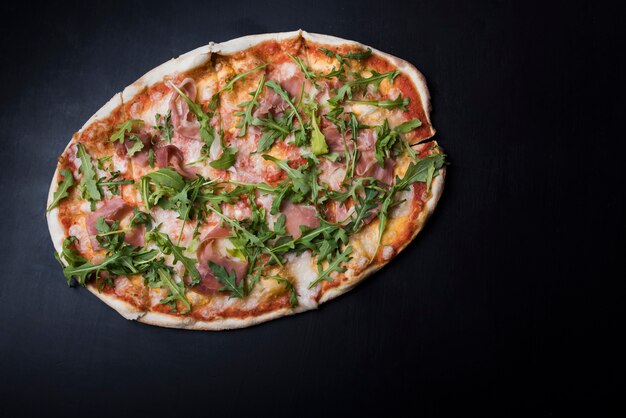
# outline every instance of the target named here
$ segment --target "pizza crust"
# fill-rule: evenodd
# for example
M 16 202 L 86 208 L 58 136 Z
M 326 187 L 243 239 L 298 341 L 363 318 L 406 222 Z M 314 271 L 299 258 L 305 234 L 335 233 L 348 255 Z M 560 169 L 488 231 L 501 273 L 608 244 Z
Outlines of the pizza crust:
M 410 78 L 419 93 L 426 118 L 430 127 L 429 138 L 434 135 L 435 131 L 430 122 L 430 96 L 424 76 L 409 62 L 360 43 L 332 36 L 312 33 L 301 30 L 296 31 L 245 36 L 221 43 L 210 43 L 170 60 L 151 70 L 121 92 L 117 93 L 84 124 L 78 134 L 94 122 L 109 117 L 112 112 L 141 93 L 147 88 L 162 81 L 168 75 L 187 71 L 202 65 L 209 61 L 213 53 L 227 55 L 242 51 L 266 41 L 281 41 L 301 37 L 312 42 L 335 46 L 347 45 L 359 48 L 370 48 L 372 52 L 386 59 Z M 247 327 L 281 317 L 317 308 L 318 305 L 305 307 L 282 308 L 253 317 L 237 318 L 226 318 L 209 321 L 204 321 L 152 311 L 144 311 L 112 295 L 100 292 L 94 285 L 90 284 L 85 287 L 97 297 L 125 318 L 156 326 L 197 330 L 221 330 Z M 428 217 L 432 214 L 443 190 L 445 175 L 445 168 L 441 168 L 437 177 L 433 179 L 430 195 L 420 213 L 417 226 L 411 238 L 404 243 L 397 253 L 403 250 L 419 233 Z M 335 298 L 348 291 L 382 267 L 387 262 L 371 266 L 338 286 L 327 290 L 319 300 L 320 304 Z M 64 230 L 58 218 L 58 208 L 54 208 L 46 214 L 49 230 L 55 250 L 60 254 L 65 236 Z M 57 167 L 53 176 L 48 195 L 47 206 L 51 203 L 58 184 L 59 171 Z M 71 140 L 65 150 L 75 141 Z

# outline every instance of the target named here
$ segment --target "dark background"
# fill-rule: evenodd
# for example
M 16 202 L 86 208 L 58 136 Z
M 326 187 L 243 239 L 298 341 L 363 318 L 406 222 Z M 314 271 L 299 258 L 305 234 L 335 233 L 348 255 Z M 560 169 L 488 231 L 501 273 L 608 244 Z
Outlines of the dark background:
M 159 415 L 188 416 L 194 409 L 207 416 L 280 416 L 445 416 L 603 416 L 624 414 L 623 332 L 625 223 L 624 184 L 624 55 L 622 14 L 608 6 L 570 1 L 561 4 L 488 2 L 296 1 L 267 5 L 263 2 L 152 2 L 110 1 L 99 5 L 17 2 L 1 6 L 0 157 L 0 412 L 17 409 L 21 415 L 51 416 L 54 410 L 87 416 Z M 432 94 L 433 124 L 451 162 L 441 204 L 422 234 L 391 264 L 350 293 L 311 312 L 236 331 L 213 333 L 162 329 L 127 321 L 83 289 L 68 289 L 54 256 L 44 217 L 46 195 L 57 158 L 72 135 L 111 96 L 160 63 L 210 41 L 223 41 L 243 35 L 300 29 L 361 41 L 414 63 L 425 74 Z

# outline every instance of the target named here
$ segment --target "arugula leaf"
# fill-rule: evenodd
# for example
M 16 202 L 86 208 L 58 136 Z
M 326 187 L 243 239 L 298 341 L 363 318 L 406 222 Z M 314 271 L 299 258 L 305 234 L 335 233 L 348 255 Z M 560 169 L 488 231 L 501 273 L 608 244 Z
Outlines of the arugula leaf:
M 264 63 L 252 69 L 242 73 L 238 74 L 231 79 L 218 93 L 220 93 L 224 91 L 232 91 L 234 85 L 237 81 L 241 79 L 245 79 L 246 76 L 263 68 L 267 66 L 268 64 L 269 63 Z
M 421 126 L 423 124 L 422 123 L 418 118 L 414 118 L 410 121 L 408 121 L 401 124 L 397 126 L 394 130 L 400 133 L 408 133 L 413 130 Z
M 224 148 L 222 156 L 220 158 L 209 163 L 210 166 L 216 169 L 225 170 L 229 168 L 236 162 L 237 149 L 233 147 L 231 148 Z
M 367 50 L 363 51 L 357 51 L 346 54 L 343 57 L 347 59 L 362 60 L 366 59 L 372 55 L 372 51 L 369 47 Z
M 423 182 L 427 183 L 427 187 L 429 188 L 435 173 L 438 170 L 445 164 L 445 156 L 441 154 L 433 154 L 410 164 L 402 179 L 397 178 L 395 188 L 398 190 L 404 190 L 411 184 L 417 182 Z
M 129 223 L 133 228 L 134 226 L 145 225 L 147 230 L 151 229 L 153 218 L 149 213 L 140 211 L 136 206 L 133 209 L 133 215 Z
M 395 100 L 388 99 L 383 101 L 367 100 L 349 100 L 350 103 L 354 103 L 361 104 L 370 105 L 387 109 L 393 109 L 397 108 L 405 112 L 410 101 L 410 98 L 403 98 L 402 96 L 398 96 Z
M 244 281 L 242 279 L 238 284 L 234 270 L 227 272 L 224 267 L 208 260 L 208 264 L 217 281 L 224 285 L 217 290 L 219 291 L 230 292 L 229 298 L 243 298 L 245 295 Z
M 79 240 L 74 236 L 69 236 L 64 239 L 62 246 L 62 250 L 60 255 L 55 252 L 55 256 L 60 263 L 63 268 L 66 279 L 68 286 L 71 286 L 72 275 L 65 274 L 66 272 L 66 267 L 77 267 L 87 262 L 87 260 L 78 253 L 75 248 L 75 243 Z M 65 260 L 64 264 L 61 259 Z
M 342 55 L 336 52 L 330 50 L 326 48 L 320 48 L 321 51 L 327 56 L 332 58 L 336 58 L 340 63 L 346 63 L 345 60 L 348 59 L 358 60 L 359 61 L 367 58 L 372 55 L 372 51 L 369 47 L 366 51 L 356 51 L 352 52 Z
M 374 255 L 378 252 L 386 226 L 389 214 L 389 210 L 393 203 L 396 192 L 406 190 L 410 184 L 417 182 L 425 182 L 427 185 L 427 189 L 430 189 L 432 179 L 438 169 L 439 169 L 445 164 L 445 156 L 441 154 L 434 154 L 422 159 L 418 159 L 414 162 L 410 163 L 403 178 L 396 177 L 396 183 L 387 193 L 383 199 L 380 210 L 378 214 L 379 221 L 378 230 L 378 243 Z
M 47 211 L 51 210 L 59 204 L 61 200 L 69 196 L 69 192 L 68 191 L 75 183 L 71 170 L 67 169 L 64 169 L 60 171 L 63 180 L 59 181 L 57 188 L 53 195 L 53 199 L 50 205 L 48 206 Z
M 114 195 L 120 195 L 119 186 L 127 184 L 134 184 L 134 181 L 130 179 L 118 180 L 117 179 L 120 175 L 120 171 L 116 171 L 111 173 L 109 178 L 102 177 L 98 180 L 97 185 L 99 190 L 103 193 L 103 188 L 107 187 L 110 192 Z
M 369 84 L 373 85 L 375 91 L 377 91 L 380 84 L 385 78 L 391 82 L 400 74 L 400 71 L 396 70 L 382 74 L 372 70 L 370 77 L 363 77 L 357 73 L 352 73 L 356 78 L 353 80 L 347 82 L 337 90 L 334 96 L 328 102 L 333 106 L 335 106 L 342 102 L 347 98 L 352 99 L 353 94 L 363 89 Z
M 176 282 L 172 276 L 172 272 L 170 267 L 160 263 L 161 265 L 153 269 L 144 275 L 145 283 L 151 288 L 164 288 L 168 290 L 168 296 L 162 299 L 159 303 L 167 305 L 173 308 L 173 311 L 176 311 L 176 301 L 181 302 L 185 308 L 185 310 L 180 312 L 181 314 L 185 314 L 189 312 L 191 308 L 191 305 L 185 294 L 185 289 L 184 282 Z
M 173 170 L 169 168 L 163 168 L 148 174 L 144 177 L 149 179 L 160 185 L 165 186 L 171 188 L 175 190 L 181 190 L 185 186 L 185 182 L 183 178 L 180 174 Z
M 123 231 L 117 231 L 118 221 L 109 227 L 102 217 L 98 220 L 97 227 L 102 233 L 97 235 L 98 240 L 107 250 L 104 260 L 99 264 L 94 264 L 83 258 L 70 247 L 77 240 L 73 238 L 64 242 L 63 258 L 68 262 L 68 266 L 64 268 L 64 274 L 69 283 L 73 277 L 78 284 L 85 285 L 89 280 L 100 277 L 100 272 L 107 272 L 107 278 L 111 281 L 113 277 L 121 275 L 132 275 L 146 272 L 152 265 L 157 255 L 157 250 L 148 250 L 128 244 L 123 241 Z
M 300 57 L 295 57 L 288 53 L 289 57 L 298 65 L 305 76 L 315 87 L 319 89 L 321 87 L 317 84 L 317 80 L 320 76 L 314 72 L 309 68 L 305 65 Z
M 134 142 L 133 146 L 129 149 L 127 151 L 127 155 L 130 157 L 134 156 L 137 152 L 141 151 L 144 147 L 143 143 L 139 137 L 135 135 L 130 135 L 129 140 L 133 141 Z
M 235 113 L 236 116 L 240 116 L 241 120 L 237 123 L 236 127 L 240 128 L 239 132 L 237 136 L 242 138 L 246 134 L 248 125 L 252 123 L 253 118 L 252 114 L 255 106 L 258 106 L 258 102 L 257 100 L 265 84 L 265 74 L 263 74 L 254 92 L 249 93 L 252 97 L 252 99 L 248 101 L 238 104 L 238 107 L 244 108 L 244 110 Z
M 292 308 L 298 306 L 298 295 L 296 290 L 294 286 L 288 279 L 281 277 L 277 275 L 270 276 L 270 277 L 275 280 L 279 283 L 283 284 L 290 294 L 290 304 Z
M 204 112 L 201 104 L 196 103 L 192 100 L 174 84 L 170 82 L 171 87 L 183 98 L 187 104 L 189 109 L 195 116 L 200 125 L 200 138 L 210 147 L 215 138 L 215 132 L 209 121 L 214 114 L 211 112 Z
M 312 190 L 311 183 L 313 180 L 310 175 L 308 175 L 299 169 L 294 169 L 288 165 L 286 161 L 277 159 L 270 155 L 265 154 L 261 156 L 266 160 L 272 161 L 275 164 L 281 169 L 287 173 L 287 175 L 292 182 L 292 186 L 295 191 L 301 193 L 303 196 L 307 194 Z
M 421 121 L 415 118 L 410 121 L 405 122 L 393 129 L 389 128 L 388 120 L 385 120 L 383 124 L 375 127 L 377 140 L 375 146 L 375 157 L 380 166 L 384 168 L 384 159 L 389 157 L 391 150 L 395 148 L 403 142 L 400 133 L 405 134 L 418 127 L 421 126 Z M 397 153 L 401 153 L 401 150 L 396 149 Z
M 241 223 L 226 216 L 217 209 L 209 205 L 207 208 L 223 220 L 226 224 L 232 228 L 235 236 L 229 240 L 243 252 L 249 255 L 253 250 L 253 246 L 272 257 L 273 261 L 282 266 L 282 262 L 280 260 L 270 249 L 265 242 L 267 239 L 273 237 L 270 235 L 264 239 L 258 234 L 253 233 L 246 228 Z
M 294 114 L 297 118 L 299 122 L 299 129 L 301 142 L 306 138 L 306 133 L 304 129 L 304 123 L 296 107 L 286 91 L 282 89 L 282 88 L 278 83 L 273 80 L 268 80 L 266 86 L 270 88 L 276 92 L 287 104 L 292 110 Z
M 155 154 L 153 148 L 150 148 L 148 151 L 148 162 L 150 167 L 153 168 L 154 168 L 155 162 Z
M 263 152 L 270 148 L 277 139 L 283 140 L 292 132 L 292 117 L 286 116 L 275 118 L 270 112 L 266 119 L 258 118 L 254 118 L 252 121 L 252 125 L 256 126 L 260 126 L 262 131 L 266 133 L 262 136 L 259 140 L 256 152 Z
M 315 286 L 323 280 L 331 282 L 333 281 L 329 274 L 336 271 L 341 273 L 346 271 L 346 268 L 341 266 L 341 264 L 349 261 L 352 257 L 348 256 L 352 253 L 352 246 L 348 246 L 342 251 L 337 251 L 336 257 L 329 262 L 327 268 L 322 271 L 318 264 L 318 277 L 309 284 L 308 289 L 310 289 Z
M 155 123 L 154 128 L 159 131 L 160 131 L 164 138 L 167 142 L 171 142 L 173 135 L 173 126 L 171 122 L 171 110 L 168 110 L 167 114 L 164 116 L 156 112 L 155 119 Z
M 364 195 L 358 195 L 355 204 L 355 209 L 350 222 L 346 228 L 347 229 L 354 233 L 359 231 L 365 224 L 366 219 L 372 216 L 372 211 L 378 207 L 380 191 L 380 189 L 369 184 L 365 189 Z
M 118 142 L 123 145 L 125 138 L 125 134 L 131 132 L 134 125 L 135 126 L 143 123 L 143 121 L 139 119 L 130 119 L 116 126 L 117 131 L 109 137 L 109 142 Z
M 319 128 L 317 122 L 316 117 L 314 109 L 310 115 L 310 119 L 312 128 L 311 139 L 311 150 L 315 155 L 319 155 L 328 153 L 328 148 L 325 137 Z
M 101 200 L 101 194 L 98 188 L 95 169 L 92 163 L 91 158 L 81 143 L 77 143 L 77 155 L 81 161 L 81 165 L 79 169 L 83 176 L 80 182 L 80 186 L 83 196 L 93 202 Z
M 197 260 L 186 256 L 183 254 L 184 248 L 176 245 L 173 243 L 168 235 L 159 231 L 157 226 L 157 228 L 151 231 L 146 234 L 146 240 L 149 241 L 154 242 L 163 254 L 174 256 L 175 262 L 180 262 L 184 266 L 185 272 L 184 274 L 189 276 L 191 279 L 190 285 L 192 286 L 200 283 L 201 277 L 196 267 Z

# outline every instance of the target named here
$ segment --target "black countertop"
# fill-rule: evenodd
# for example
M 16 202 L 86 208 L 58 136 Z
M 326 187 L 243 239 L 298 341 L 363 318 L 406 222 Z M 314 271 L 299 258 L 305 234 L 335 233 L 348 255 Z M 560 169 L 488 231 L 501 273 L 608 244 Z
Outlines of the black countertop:
M 622 22 L 616 10 L 573 1 L 560 4 L 444 1 L 394 2 L 372 1 L 254 2 L 127 2 L 113 1 L 90 6 L 83 2 L 37 6 L 25 1 L 2 6 L 1 40 L 0 255 L 0 411 L 19 408 L 23 416 L 55 410 L 86 416 L 118 416 L 165 413 L 182 418 L 197 409 L 210 416 L 372 416 L 404 416 L 408 410 L 419 416 L 559 416 L 592 410 L 597 417 L 624 393 L 623 345 L 619 344 L 624 303 L 623 264 L 625 229 L 623 128 L 624 84 L 623 45 L 617 45 Z M 351 292 L 313 311 L 242 330 L 214 333 L 162 329 L 125 320 L 83 289 L 68 289 L 54 255 L 44 216 L 46 195 L 57 158 L 72 135 L 109 98 L 156 65 L 199 46 L 250 34 L 300 29 L 356 40 L 410 61 L 425 74 L 432 96 L 432 120 L 450 161 L 445 191 L 435 214 L 417 239 L 393 262 Z

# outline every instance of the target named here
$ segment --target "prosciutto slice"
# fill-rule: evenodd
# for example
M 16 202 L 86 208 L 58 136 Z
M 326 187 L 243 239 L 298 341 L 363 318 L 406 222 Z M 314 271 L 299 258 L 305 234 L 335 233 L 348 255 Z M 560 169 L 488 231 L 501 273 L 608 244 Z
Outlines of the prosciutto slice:
M 175 91 L 174 91 L 169 103 L 169 108 L 171 112 L 171 120 L 174 132 L 183 137 L 191 139 L 199 139 L 199 133 L 200 125 L 194 114 L 190 112 L 187 102 Z M 176 86 L 193 101 L 195 101 L 196 95 L 196 90 L 195 81 L 190 78 L 185 78 L 179 86 Z
M 302 234 L 300 226 L 306 226 L 310 228 L 314 228 L 319 226 L 319 220 L 316 215 L 316 209 L 312 206 L 300 204 L 295 204 L 289 201 L 284 201 L 281 205 L 281 212 L 286 216 L 286 222 L 285 224 L 287 233 L 295 239 L 299 238 Z
M 209 261 L 225 268 L 228 273 L 234 272 L 238 283 L 245 278 L 248 268 L 248 263 L 232 257 L 221 255 L 216 246 L 215 238 L 223 238 L 223 235 L 227 230 L 218 226 L 206 235 L 209 237 L 202 241 L 197 251 L 198 266 L 198 270 L 202 278 L 200 283 L 192 288 L 196 292 L 207 295 L 214 293 L 222 286 L 213 274 L 208 263 Z
M 97 210 L 87 215 L 86 222 L 87 231 L 90 237 L 93 250 L 101 250 L 102 248 L 95 237 L 98 233 L 96 226 L 98 218 L 103 217 L 106 222 L 110 225 L 114 222 L 122 219 L 132 211 L 132 207 L 121 198 L 117 196 L 115 196 L 109 200 L 105 201 L 103 205 Z M 140 232 L 131 231 L 131 232 L 125 235 L 125 241 L 133 245 L 138 245 L 139 241 L 143 246 L 143 233 L 140 238 L 136 235 Z M 133 229 L 142 229 L 137 227 Z
M 330 152 L 337 153 L 343 155 L 345 151 L 344 145 L 344 141 L 341 134 L 335 125 L 327 120 L 326 118 L 321 118 L 321 130 L 324 136 L 329 147 Z M 348 132 L 346 135 L 346 144 L 350 152 L 353 146 L 353 142 L 349 139 L 351 136 Z
M 181 175 L 188 178 L 195 178 L 196 174 L 184 168 L 184 157 L 181 150 L 177 147 L 173 145 L 167 145 L 156 148 L 155 153 L 155 157 L 156 163 L 159 168 L 165 168 L 170 166 Z
M 360 131 L 357 141 L 357 147 L 360 152 L 360 156 L 355 169 L 356 174 L 361 177 L 373 177 L 389 185 L 393 180 L 393 170 L 396 162 L 391 158 L 386 158 L 385 160 L 384 167 L 381 167 L 375 159 L 375 143 L 376 139 L 374 134 L 370 129 Z
M 272 90 L 268 88 L 264 96 L 259 102 L 259 105 L 255 109 L 253 113 L 253 117 L 265 118 L 272 110 L 274 114 L 282 113 L 287 107 L 287 105 L 277 93 Z
M 144 130 L 132 134 L 141 140 L 143 147 L 140 151 L 134 153 L 132 157 L 133 162 L 143 167 L 147 167 L 149 163 L 148 159 L 148 155 L 149 151 L 152 146 L 151 137 L 150 133 Z M 116 152 L 118 156 L 123 157 L 127 156 L 130 149 L 135 145 L 135 141 L 128 138 L 126 138 L 123 144 L 117 143 L 115 145 Z
M 275 66 L 273 71 L 270 74 L 270 78 L 278 81 L 282 88 L 287 91 L 292 98 L 296 98 L 300 97 L 303 85 L 305 82 L 305 78 L 304 74 L 294 62 L 287 62 Z

